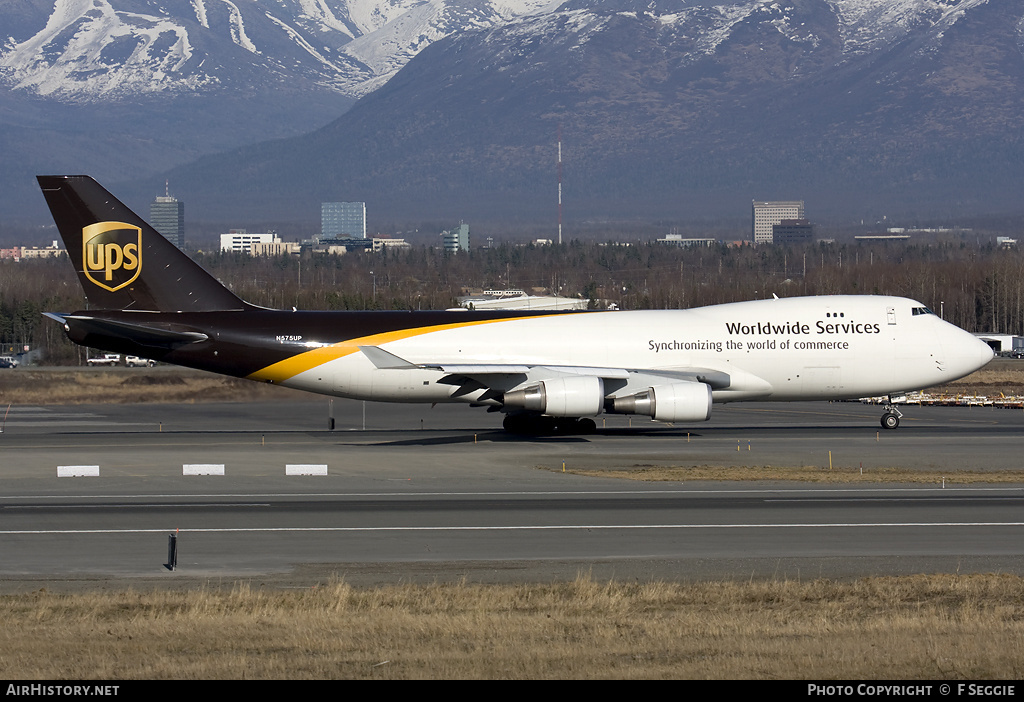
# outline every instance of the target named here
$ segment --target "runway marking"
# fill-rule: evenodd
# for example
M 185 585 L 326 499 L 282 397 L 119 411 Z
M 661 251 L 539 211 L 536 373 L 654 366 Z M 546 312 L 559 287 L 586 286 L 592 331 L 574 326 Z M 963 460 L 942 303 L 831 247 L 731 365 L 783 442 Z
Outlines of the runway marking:
M 794 495 L 809 495 L 827 493 L 855 494 L 890 493 L 902 496 L 911 493 L 924 493 L 931 497 L 936 493 L 953 495 L 968 492 L 996 492 L 1017 493 L 1024 492 L 1024 487 L 942 487 L 937 483 L 928 487 L 886 488 L 821 488 L 799 489 L 786 488 L 770 489 L 759 488 L 741 489 L 664 489 L 599 491 L 601 490 L 449 492 L 352 492 L 264 493 L 225 493 L 107 494 L 91 495 L 73 494 L 0 495 L 0 501 L 41 499 L 62 500 L 137 499 L 264 498 L 364 498 L 483 497 L 616 496 L 713 495 L 736 495 L 759 494 L 768 496 L 781 494 Z
M 145 529 L 91 529 L 57 530 L 0 530 L 0 535 L 58 535 L 169 533 L 270 533 L 293 532 L 448 532 L 493 531 L 635 530 L 746 529 L 815 528 L 913 528 L 962 527 L 1023 527 L 1024 522 L 937 522 L 933 523 L 828 523 L 748 524 L 669 524 L 647 525 L 531 525 L 509 526 L 409 526 L 379 527 L 266 527 L 244 528 L 180 528 L 176 527 Z
M 129 509 L 172 508 L 188 509 L 193 508 L 233 508 L 272 507 L 271 503 L 202 503 L 194 502 L 177 504 L 173 503 L 126 503 L 122 504 L 112 503 L 107 503 L 88 505 L 65 505 L 60 508 L 64 510 L 83 509 Z M 53 509 L 53 505 L 8 505 L 3 507 L 4 510 L 40 510 Z
M 776 499 L 767 498 L 763 501 L 771 503 L 795 503 L 804 504 L 820 502 L 820 503 L 833 504 L 844 502 L 901 502 L 906 501 L 905 497 L 895 497 L 875 497 L 847 498 L 841 497 L 799 500 L 795 499 L 776 498 Z M 996 501 L 1011 501 L 1016 502 L 1020 500 L 1020 497 L 996 497 L 987 501 L 989 503 Z

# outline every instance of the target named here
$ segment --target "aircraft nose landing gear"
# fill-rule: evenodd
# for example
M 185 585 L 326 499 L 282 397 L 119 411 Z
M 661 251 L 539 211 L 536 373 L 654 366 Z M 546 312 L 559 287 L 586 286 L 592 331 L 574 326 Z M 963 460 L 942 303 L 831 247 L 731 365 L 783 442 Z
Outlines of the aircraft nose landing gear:
M 884 429 L 891 430 L 898 428 L 902 414 L 892 402 L 891 395 L 889 400 L 884 407 L 885 411 L 880 420 L 881 425 Z

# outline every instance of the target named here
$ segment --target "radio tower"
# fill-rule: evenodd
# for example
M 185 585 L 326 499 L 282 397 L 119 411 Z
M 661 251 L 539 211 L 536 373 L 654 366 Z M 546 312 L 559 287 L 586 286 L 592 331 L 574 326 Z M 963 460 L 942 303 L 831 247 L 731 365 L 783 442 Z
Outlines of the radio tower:
M 557 166 L 558 188 L 558 244 L 561 245 L 562 241 L 562 164 L 561 141 L 561 124 L 558 125 L 558 159 Z

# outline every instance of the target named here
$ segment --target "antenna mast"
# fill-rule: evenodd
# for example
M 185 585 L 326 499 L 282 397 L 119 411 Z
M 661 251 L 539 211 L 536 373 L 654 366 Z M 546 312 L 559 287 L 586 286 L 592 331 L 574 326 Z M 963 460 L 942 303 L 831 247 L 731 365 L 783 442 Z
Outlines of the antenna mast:
M 562 154 L 561 131 L 561 124 L 558 125 L 558 159 L 557 166 L 558 188 L 558 244 L 562 245 Z

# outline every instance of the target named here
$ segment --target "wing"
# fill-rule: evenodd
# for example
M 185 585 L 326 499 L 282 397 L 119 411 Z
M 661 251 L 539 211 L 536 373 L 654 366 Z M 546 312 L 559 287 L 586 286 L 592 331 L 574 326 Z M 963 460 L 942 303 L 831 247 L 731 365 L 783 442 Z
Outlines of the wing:
M 731 384 L 730 374 L 718 370 L 699 368 L 660 370 L 602 367 L 519 364 L 412 363 L 376 346 L 359 346 L 360 351 L 379 369 L 427 369 L 440 371 L 446 375 L 438 382 L 457 386 L 452 398 L 471 396 L 476 404 L 503 405 L 510 401 L 518 407 L 524 400 L 520 395 L 543 382 L 558 388 L 567 388 L 569 392 L 579 392 L 593 396 L 598 393 L 601 400 L 632 396 L 658 386 L 666 386 L 682 383 L 705 385 L 714 390 L 728 389 Z M 526 409 L 534 409 L 527 401 Z

